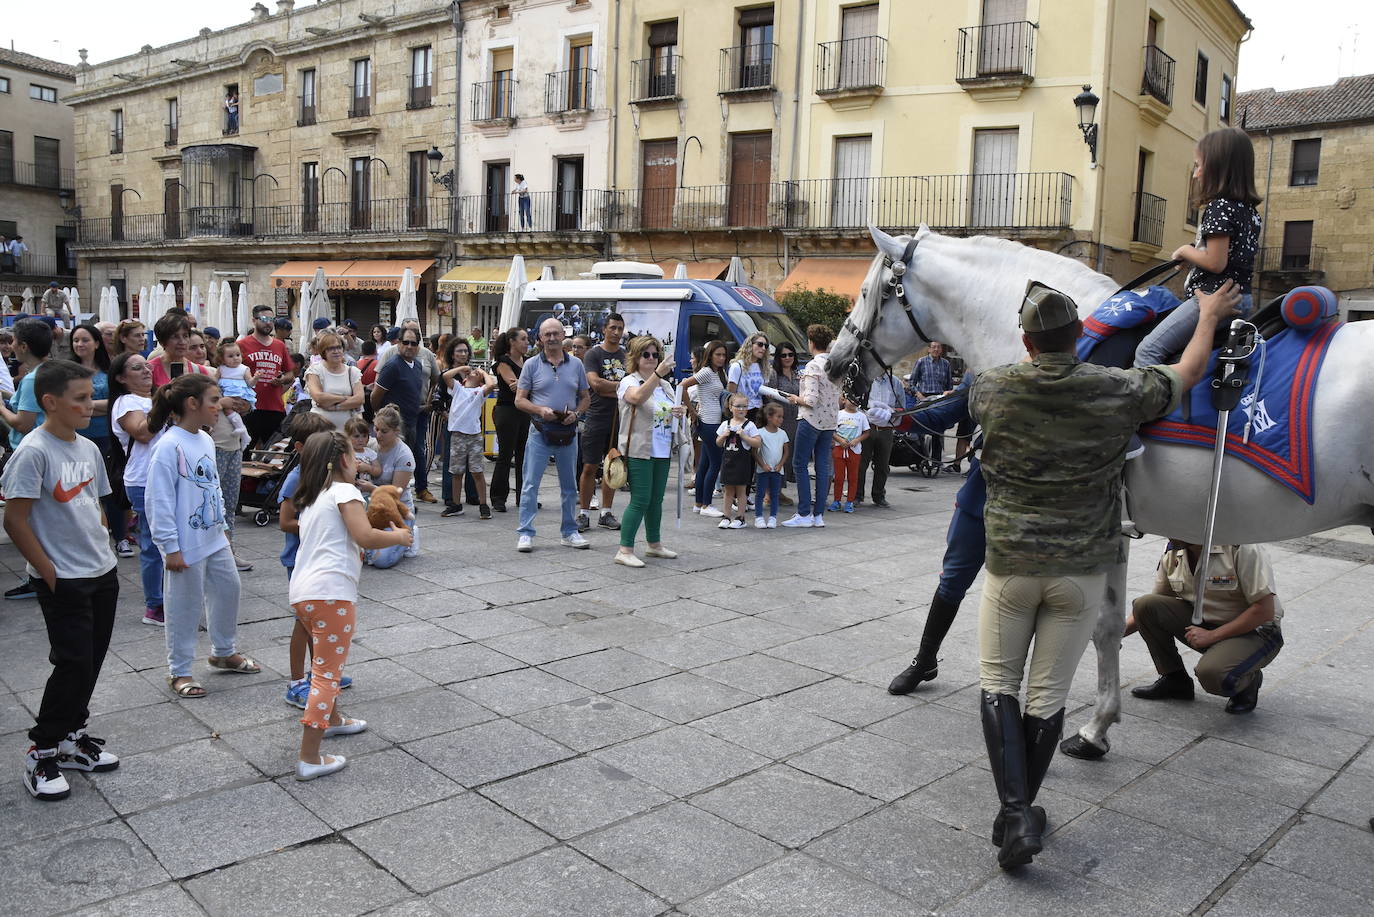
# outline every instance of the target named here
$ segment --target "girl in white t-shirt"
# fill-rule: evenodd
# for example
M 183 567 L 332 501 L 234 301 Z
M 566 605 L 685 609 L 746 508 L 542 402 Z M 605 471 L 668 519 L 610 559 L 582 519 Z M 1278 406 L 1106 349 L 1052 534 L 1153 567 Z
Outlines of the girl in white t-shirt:
M 865 413 L 859 410 L 853 402 L 842 396 L 840 400 L 840 409 L 837 415 L 837 425 L 832 442 L 832 454 L 834 473 L 834 499 L 829 507 L 830 511 L 854 512 L 854 506 L 863 441 L 869 437 L 870 425 Z
M 724 488 L 724 515 L 717 528 L 745 528 L 746 490 L 752 480 L 754 461 L 751 450 L 759 447 L 762 441 L 757 428 L 748 418 L 748 398 L 742 394 L 732 394 L 728 400 L 729 417 L 718 426 L 716 442 L 723 450 L 722 470 L 720 480 Z
M 148 464 L 153 446 L 161 435 L 148 429 L 147 416 L 151 409 L 152 373 L 146 359 L 136 352 L 126 352 L 115 357 L 108 372 L 111 428 L 119 445 L 120 455 L 124 456 L 123 484 L 133 512 L 137 518 L 137 536 L 139 548 L 140 575 L 145 597 L 144 624 L 165 627 L 163 604 L 163 567 L 161 555 L 153 542 L 145 511 L 145 500 Z
M 412 535 L 408 529 L 381 531 L 372 528 L 367 519 L 363 497 L 354 483 L 357 472 L 352 446 L 340 432 L 319 432 L 309 437 L 302 452 L 300 481 L 292 498 L 298 513 L 300 545 L 289 587 L 289 599 L 298 620 L 312 636 L 310 691 L 301 721 L 303 728 L 295 779 L 308 780 L 342 769 L 347 762 L 343 755 L 320 755 L 320 744 L 325 737 L 360 733 L 366 729 L 365 721 L 341 716 L 335 708 L 342 672 L 354 632 L 358 581 L 361 568 L 360 550 L 410 545 Z

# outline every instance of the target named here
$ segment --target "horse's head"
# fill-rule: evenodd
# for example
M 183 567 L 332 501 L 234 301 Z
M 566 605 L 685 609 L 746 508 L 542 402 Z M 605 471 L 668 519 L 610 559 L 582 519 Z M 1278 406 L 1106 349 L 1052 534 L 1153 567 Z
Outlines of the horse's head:
M 870 382 L 890 370 L 894 364 L 929 341 L 913 297 L 909 297 L 907 285 L 914 279 L 913 268 L 920 242 L 931 233 L 923 224 L 914 236 L 891 236 L 873 226 L 869 230 L 879 250 L 862 285 L 859 299 L 844 324 L 831 351 L 828 370 L 833 381 L 842 381 L 846 397 L 865 405 Z

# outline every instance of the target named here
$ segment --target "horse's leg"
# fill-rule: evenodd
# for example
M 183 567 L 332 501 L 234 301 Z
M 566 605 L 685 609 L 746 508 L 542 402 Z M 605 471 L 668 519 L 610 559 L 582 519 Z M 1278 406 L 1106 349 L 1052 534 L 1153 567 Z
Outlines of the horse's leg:
M 1073 757 L 1092 760 L 1104 757 L 1110 746 L 1105 734 L 1112 724 L 1120 721 L 1120 646 L 1123 636 L 1125 620 L 1124 601 L 1127 565 L 1124 558 L 1108 572 L 1107 585 L 1099 611 L 1093 638 L 1097 651 L 1097 701 L 1092 719 L 1080 729 L 1079 733 L 1063 741 L 1060 746 L 1062 752 Z

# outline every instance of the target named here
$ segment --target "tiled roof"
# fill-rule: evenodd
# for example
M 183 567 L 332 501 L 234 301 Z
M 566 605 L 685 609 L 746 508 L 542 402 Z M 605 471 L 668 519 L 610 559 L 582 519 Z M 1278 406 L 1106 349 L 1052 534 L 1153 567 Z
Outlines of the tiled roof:
M 1249 131 L 1370 120 L 1374 120 L 1374 74 L 1342 78 L 1331 85 L 1280 92 L 1270 89 L 1248 91 L 1237 94 L 1235 107 L 1240 119 L 1239 124 Z
M 22 52 L 0 48 L 0 65 L 6 64 L 38 72 L 45 73 L 70 79 L 75 79 L 76 69 L 73 65 L 50 60 Z

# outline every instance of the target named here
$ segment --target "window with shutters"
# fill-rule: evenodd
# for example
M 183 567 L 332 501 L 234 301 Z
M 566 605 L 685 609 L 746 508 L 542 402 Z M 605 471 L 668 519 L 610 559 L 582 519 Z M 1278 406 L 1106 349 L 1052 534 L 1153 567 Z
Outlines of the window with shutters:
M 166 114 L 164 146 L 174 146 L 178 143 L 179 135 L 179 99 L 174 97 L 166 99 Z
M 1307 186 L 1316 185 L 1318 181 L 1321 144 L 1321 138 L 1294 140 L 1292 144 L 1292 158 L 1290 174 L 1290 186 Z
M 680 59 L 678 53 L 678 20 L 672 20 L 653 24 L 649 28 L 648 42 L 649 48 L 648 77 L 648 90 L 644 97 L 651 98 L 668 98 L 677 96 L 677 78 Z
M 111 113 L 110 144 L 110 153 L 115 154 L 123 152 L 124 130 L 124 114 L 122 109 L 113 109 Z
M 12 183 L 14 179 L 14 164 L 13 131 L 0 130 L 0 184 Z
M 411 60 L 408 108 L 413 109 L 423 108 L 431 106 L 433 60 L 432 47 L 428 45 L 411 49 Z
M 350 228 L 356 230 L 365 230 L 370 228 L 370 156 L 350 158 Z
M 60 143 L 58 139 L 34 136 L 33 140 L 34 148 L 34 184 L 41 187 L 57 188 L 61 177 L 60 162 Z
M 319 162 L 302 162 L 301 184 L 302 198 L 302 230 L 306 232 L 314 232 L 319 230 L 320 200 L 320 181 Z
M 300 92 L 298 122 L 298 126 L 307 126 L 317 123 L 317 71 L 313 68 L 300 70 Z
M 1307 270 L 1311 263 L 1313 227 L 1313 221 L 1289 221 L 1284 223 L 1284 230 L 1281 269 L 1287 271 L 1296 271 Z
M 1205 108 L 1207 103 L 1208 68 L 1209 62 L 1205 54 L 1199 51 L 1197 57 L 1195 76 L 1194 99 L 1197 104 Z
M 365 116 L 370 114 L 372 90 L 371 67 L 370 57 L 352 61 L 352 68 L 353 80 L 351 88 L 349 117 L 358 117 Z
M 1233 83 L 1230 75 L 1222 74 L 1219 103 L 1219 117 L 1221 122 L 1227 124 L 1231 123 L 1233 98 Z

